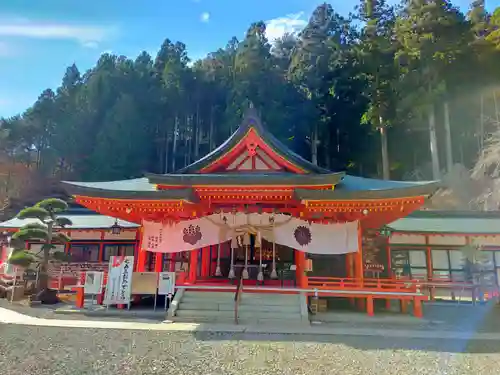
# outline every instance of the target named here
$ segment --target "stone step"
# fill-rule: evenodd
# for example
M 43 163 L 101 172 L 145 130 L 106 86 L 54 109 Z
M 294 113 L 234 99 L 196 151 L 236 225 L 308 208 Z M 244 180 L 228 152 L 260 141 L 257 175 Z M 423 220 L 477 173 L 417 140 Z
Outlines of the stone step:
M 274 327 L 285 326 L 299 326 L 303 325 L 306 326 L 310 325 L 309 321 L 303 321 L 300 319 L 285 319 L 287 320 L 273 318 L 269 319 L 244 318 L 240 317 L 238 320 L 238 325 L 244 325 L 251 326 L 255 325 L 262 326 L 270 326 Z M 213 316 L 197 317 L 181 317 L 177 316 L 172 319 L 176 322 L 195 323 L 207 323 L 230 324 L 234 324 L 234 316 L 230 317 L 217 317 Z
M 241 294 L 240 304 L 255 304 L 274 305 L 272 306 L 281 305 L 283 306 L 288 305 L 299 305 L 300 301 L 299 297 L 295 295 L 291 295 L 263 294 L 248 293 L 248 294 Z M 196 302 L 217 303 L 234 303 L 234 294 L 228 293 L 212 292 L 186 292 L 182 298 L 182 302 L 188 302 L 192 303 Z
M 221 311 L 225 310 L 234 311 L 234 302 L 230 303 L 223 303 L 213 302 L 186 300 L 182 299 L 179 305 L 179 309 L 196 310 L 208 310 Z M 262 311 L 275 312 L 279 312 L 300 313 L 300 307 L 298 303 L 293 305 L 275 305 L 249 304 L 240 302 L 239 309 L 242 311 L 249 311 L 258 312 Z
M 184 294 L 183 298 L 188 298 L 186 297 L 193 298 L 201 299 L 220 300 L 234 300 L 234 292 L 210 292 L 190 291 L 186 291 Z
M 257 300 L 265 299 L 276 300 L 298 300 L 300 295 L 294 294 L 265 293 L 250 293 L 242 292 L 241 296 L 248 299 Z M 189 296 L 197 298 L 210 299 L 234 299 L 235 293 L 234 291 L 230 292 L 194 291 L 189 291 L 189 290 L 184 293 L 184 296 Z
M 259 311 L 258 313 L 251 311 L 241 311 L 241 309 L 238 313 L 239 318 L 246 319 L 255 319 L 259 320 L 264 319 L 287 320 L 301 320 L 300 313 L 296 313 L 268 312 Z M 226 310 L 221 311 L 207 310 L 193 310 L 179 309 L 176 313 L 176 317 L 189 317 L 195 319 L 202 317 L 229 318 L 234 319 L 234 311 Z
M 300 301 L 298 297 L 288 298 L 274 298 L 271 296 L 267 298 L 253 298 L 246 295 L 242 295 L 240 300 L 240 304 L 257 304 L 273 306 L 300 306 Z

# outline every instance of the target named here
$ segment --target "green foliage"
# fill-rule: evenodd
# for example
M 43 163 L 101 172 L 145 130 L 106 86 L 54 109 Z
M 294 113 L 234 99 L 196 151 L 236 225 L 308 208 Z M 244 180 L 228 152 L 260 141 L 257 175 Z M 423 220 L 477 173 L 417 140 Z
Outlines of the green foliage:
M 44 208 L 40 207 L 32 206 L 34 207 L 28 207 L 20 211 L 17 216 L 20 219 L 38 219 L 42 221 L 42 222 L 48 218 L 50 217 L 50 215 L 49 211 Z
M 47 229 L 35 228 L 21 228 L 18 232 L 14 233 L 12 237 L 13 240 L 20 240 L 24 241 L 35 240 L 47 240 L 49 236 Z
M 348 19 L 336 13 L 331 4 L 321 4 L 315 9 L 302 31 L 269 41 L 264 21 L 251 23 L 242 41 L 234 37 L 225 45 L 190 65 L 186 45 L 166 38 L 155 57 L 142 52 L 134 59 L 106 53 L 83 75 L 75 64 L 68 67 L 57 90 L 44 90 L 34 104 L 19 116 L 0 120 L 2 143 L 6 155 L 35 169 L 40 175 L 75 180 L 107 180 L 140 177 L 144 172 L 163 173 L 179 169 L 211 151 L 235 130 L 248 103 L 253 102 L 268 129 L 296 152 L 326 168 L 370 176 L 380 176 L 380 138 L 374 130 L 381 126 L 388 127 L 389 154 L 394 178 L 400 178 L 418 169 L 424 169 L 430 158 L 427 133 L 423 132 L 430 106 L 436 107 L 436 125 L 441 126 L 444 99 L 449 104 L 455 160 L 472 167 L 483 135 L 491 129 L 479 119 L 496 118 L 498 104 L 491 99 L 500 79 L 498 66 L 500 9 L 488 14 L 482 0 L 474 0 L 466 16 L 449 1 L 406 0 L 393 8 L 390 1 L 361 0 L 354 16 Z M 54 213 L 65 208 L 54 203 L 39 205 Z M 43 220 L 51 216 L 39 211 L 36 216 Z
M 72 224 L 71 220 L 65 217 L 57 217 L 55 221 L 56 225 L 60 227 L 64 227 L 71 226 Z
M 65 243 L 70 241 L 71 239 L 67 234 L 60 232 L 57 233 L 53 235 L 53 240 L 61 243 Z
M 36 257 L 33 253 L 28 250 L 17 250 L 19 251 L 14 251 L 10 256 L 8 260 L 9 264 L 20 267 L 25 268 L 27 268 L 36 261 Z
M 34 206 L 23 209 L 18 215 L 19 218 L 26 219 L 38 219 L 40 222 L 31 222 L 22 226 L 19 231 L 13 234 L 11 238 L 11 244 L 13 251 L 8 261 L 11 264 L 25 268 L 31 267 L 37 263 L 42 272 L 46 272 L 48 263 L 50 259 L 61 262 L 70 260 L 64 252 L 52 251 L 56 248 L 55 243 L 65 243 L 71 240 L 65 233 L 55 231 L 67 225 L 71 224 L 69 220 L 55 215 L 67 208 L 67 203 L 61 200 L 51 198 L 41 201 Z M 25 242 L 35 242 L 42 243 L 40 252 L 36 254 L 29 250 L 25 249 Z M 47 283 L 47 278 L 42 276 L 39 283 Z M 38 286 L 39 290 L 47 288 L 46 284 Z
M 65 263 L 63 262 L 68 262 L 71 260 L 71 256 L 68 254 L 64 252 L 60 251 L 56 251 L 52 253 L 52 259 L 58 262 Z
M 64 211 L 68 209 L 68 204 L 64 201 L 60 199 L 54 198 L 49 198 L 38 202 L 35 206 L 35 207 L 44 209 L 49 212 L 52 213 L 59 213 Z

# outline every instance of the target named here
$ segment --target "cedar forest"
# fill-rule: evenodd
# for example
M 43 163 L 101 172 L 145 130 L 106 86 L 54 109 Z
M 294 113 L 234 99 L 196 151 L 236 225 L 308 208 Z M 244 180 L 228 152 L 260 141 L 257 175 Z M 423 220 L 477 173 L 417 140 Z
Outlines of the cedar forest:
M 47 196 L 60 179 L 91 181 L 140 177 L 144 172 L 165 173 L 174 171 L 203 156 L 223 142 L 238 127 L 243 111 L 252 103 L 259 112 L 265 126 L 286 145 L 307 159 L 331 170 L 344 170 L 351 174 L 390 179 L 417 180 L 439 178 L 457 162 L 471 169 L 480 154 L 488 135 L 498 127 L 497 91 L 500 81 L 500 8 L 488 14 L 482 0 L 473 1 L 468 12 L 462 12 L 447 0 L 406 0 L 393 8 L 381 0 L 362 0 L 349 16 L 341 16 L 328 4 L 319 5 L 302 31 L 271 41 L 266 38 L 266 25 L 263 21 L 252 23 L 241 41 L 234 37 L 224 46 L 198 61 L 189 61 L 187 47 L 182 42 L 165 39 L 156 57 L 144 52 L 134 58 L 103 54 L 92 69 L 82 73 L 76 65 L 68 66 L 59 88 L 43 90 L 36 102 L 21 115 L 0 119 L 0 198 L 14 209 L 16 199 L 24 205 Z

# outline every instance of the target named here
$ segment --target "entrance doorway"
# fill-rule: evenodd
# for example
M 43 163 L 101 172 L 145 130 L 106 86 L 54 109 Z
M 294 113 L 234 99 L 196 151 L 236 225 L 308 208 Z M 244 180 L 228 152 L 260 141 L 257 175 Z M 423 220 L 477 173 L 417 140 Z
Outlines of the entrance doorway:
M 216 275 L 218 251 L 217 253 L 217 246 L 212 246 L 211 255 L 210 279 L 218 279 L 222 281 L 236 282 L 244 271 L 246 269 L 248 276 L 243 283 L 250 285 L 272 285 L 295 286 L 296 282 L 295 277 L 295 250 L 285 246 L 275 244 L 273 258 L 273 244 L 262 239 L 261 247 L 255 247 L 255 242 L 252 235 L 251 244 L 246 247 L 244 246 L 233 250 L 233 262 L 234 278 L 231 278 L 231 253 L 230 242 L 220 244 L 220 275 Z M 263 280 L 259 280 L 259 275 L 261 264 Z M 273 259 L 274 257 L 274 266 L 276 271 L 273 275 Z

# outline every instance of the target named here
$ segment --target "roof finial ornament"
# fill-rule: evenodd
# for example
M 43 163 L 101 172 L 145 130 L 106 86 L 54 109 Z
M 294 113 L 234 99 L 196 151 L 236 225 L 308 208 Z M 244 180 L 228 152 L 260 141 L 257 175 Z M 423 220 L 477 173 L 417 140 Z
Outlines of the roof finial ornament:
M 249 101 L 249 109 L 254 109 L 255 108 L 253 103 L 250 99 Z

